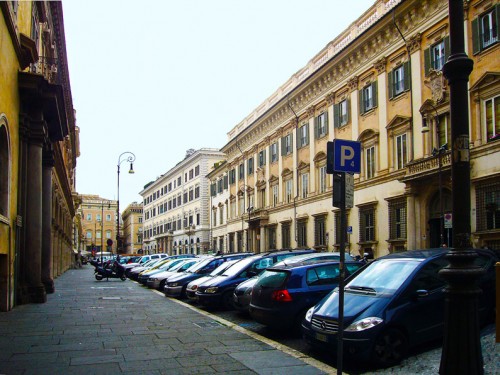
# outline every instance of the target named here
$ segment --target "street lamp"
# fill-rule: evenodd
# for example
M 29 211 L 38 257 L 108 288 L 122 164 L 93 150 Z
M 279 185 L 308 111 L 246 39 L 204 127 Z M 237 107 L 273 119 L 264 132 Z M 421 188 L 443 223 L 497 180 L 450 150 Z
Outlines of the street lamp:
M 127 151 L 120 154 L 118 159 L 117 166 L 117 225 L 116 239 L 117 243 L 116 250 L 117 248 L 117 255 L 120 251 L 120 240 L 119 221 L 120 219 L 119 202 L 120 176 L 120 164 L 126 161 L 130 163 L 129 175 L 134 173 L 133 167 L 133 163 L 137 157 L 131 152 Z M 123 158 L 122 160 L 122 156 L 126 156 Z

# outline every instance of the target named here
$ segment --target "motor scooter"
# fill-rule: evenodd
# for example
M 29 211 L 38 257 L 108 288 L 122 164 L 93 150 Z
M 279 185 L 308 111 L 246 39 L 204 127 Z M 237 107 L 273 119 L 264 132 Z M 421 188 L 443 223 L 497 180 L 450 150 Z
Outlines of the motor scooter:
M 104 267 L 99 264 L 94 264 L 95 270 L 95 275 L 94 273 L 95 279 L 99 281 L 105 278 L 109 281 L 109 278 L 119 278 L 123 281 L 127 280 L 126 279 L 124 268 L 117 262 L 115 262 L 112 267 L 106 267 L 106 263 Z

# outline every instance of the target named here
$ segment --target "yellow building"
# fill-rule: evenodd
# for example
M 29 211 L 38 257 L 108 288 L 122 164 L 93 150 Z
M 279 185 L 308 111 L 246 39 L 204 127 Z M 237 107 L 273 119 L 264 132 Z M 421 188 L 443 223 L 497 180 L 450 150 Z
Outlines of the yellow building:
M 78 136 L 71 94 L 66 52 L 62 7 L 61 2 L 33 1 L 9 1 L 0 3 L 0 88 L 0 310 L 5 311 L 20 303 L 41 302 L 46 301 L 46 293 L 54 292 L 53 279 L 69 268 L 73 261 L 73 219 L 76 213 L 72 195 L 75 187 L 74 172 L 79 151 Z
M 115 241 L 116 235 L 117 202 L 114 200 L 108 200 L 97 195 L 85 194 L 79 196 L 81 203 L 78 209 L 78 214 L 81 218 L 81 224 L 82 226 L 80 239 L 81 243 L 80 249 L 84 249 L 88 253 L 98 254 L 102 251 L 108 251 L 113 252 L 116 247 Z M 107 244 L 108 240 L 112 240 L 113 244 L 110 248 Z
M 227 144 L 222 149 L 228 160 L 209 176 L 213 184 L 222 184 L 222 189 L 212 189 L 212 243 L 226 251 L 262 251 L 275 248 L 313 247 L 317 249 L 331 251 L 339 248 L 339 210 L 332 206 L 332 177 L 326 174 L 326 144 L 335 138 L 361 142 L 362 160 L 361 173 L 354 176 L 354 206 L 348 210 L 348 249 L 352 254 L 378 257 L 394 251 L 450 245 L 454 219 L 451 215 L 449 89 L 441 71 L 449 53 L 448 1 L 444 0 L 379 0 L 243 120 L 229 131 Z M 472 225 L 473 246 L 486 246 L 500 250 L 500 107 L 499 59 L 498 1 L 466 1 L 466 49 L 475 64 L 469 83 Z
M 135 254 L 142 253 L 143 233 L 143 207 L 141 203 L 133 203 L 129 204 L 122 214 L 123 225 L 124 251 L 125 254 Z

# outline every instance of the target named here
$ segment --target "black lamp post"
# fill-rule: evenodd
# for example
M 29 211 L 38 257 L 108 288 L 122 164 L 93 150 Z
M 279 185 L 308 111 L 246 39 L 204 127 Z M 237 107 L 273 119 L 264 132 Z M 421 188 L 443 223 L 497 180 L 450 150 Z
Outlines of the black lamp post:
M 443 74 L 447 78 L 450 89 L 451 151 L 452 192 L 453 236 L 453 246 L 447 257 L 450 264 L 439 272 L 447 281 L 445 309 L 444 339 L 439 374 L 484 374 L 480 338 L 478 308 L 478 296 L 480 292 L 476 282 L 482 273 L 481 268 L 473 265 L 477 254 L 471 247 L 471 217 L 470 213 L 471 201 L 470 161 L 468 115 L 468 80 L 473 68 L 473 61 L 465 54 L 464 31 L 464 0 L 449 0 L 450 57 L 443 67 Z
M 116 222 L 117 227 L 116 238 L 117 244 L 116 248 L 117 250 L 117 254 L 121 253 L 120 252 L 120 245 L 121 247 L 120 238 L 119 223 L 120 219 L 119 202 L 120 178 L 120 164 L 126 161 L 130 163 L 129 173 L 132 174 L 134 173 L 133 167 L 133 163 L 137 157 L 131 152 L 127 151 L 120 154 L 118 159 L 117 168 L 117 224 Z M 122 156 L 126 156 L 123 158 L 122 160 Z

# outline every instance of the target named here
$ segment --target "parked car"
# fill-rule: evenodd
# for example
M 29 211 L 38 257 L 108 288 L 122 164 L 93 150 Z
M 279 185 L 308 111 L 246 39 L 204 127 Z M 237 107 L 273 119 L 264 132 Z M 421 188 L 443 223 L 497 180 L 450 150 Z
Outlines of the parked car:
M 162 272 L 169 271 L 181 263 L 183 263 L 187 260 L 196 258 L 178 258 L 176 259 L 166 258 L 151 268 L 143 271 L 138 275 L 137 281 L 145 286 L 147 284 L 147 280 L 154 275 Z
M 290 329 L 295 332 L 300 332 L 300 327 L 306 312 L 326 295 L 338 286 L 340 274 L 339 260 L 324 262 L 320 261 L 311 261 L 293 262 L 289 264 L 276 265 L 266 269 L 258 278 L 252 290 L 249 311 L 251 317 L 257 322 L 276 329 Z M 350 261 L 345 263 L 345 277 L 349 276 L 363 266 L 360 262 Z
M 186 287 L 186 295 L 189 299 L 193 301 L 197 301 L 196 293 L 198 286 L 209 280 L 214 277 L 221 274 L 228 268 L 239 261 L 239 260 L 230 260 L 225 262 L 221 264 L 213 271 L 209 274 L 201 277 L 190 282 Z
M 210 273 L 223 263 L 227 261 L 241 259 L 254 254 L 252 253 L 233 253 L 231 254 L 221 255 L 210 258 L 206 258 L 188 270 L 181 274 L 170 277 L 169 278 L 165 285 L 164 290 L 165 295 L 169 297 L 176 297 L 181 298 L 186 297 L 186 288 L 188 283 L 205 275 Z
M 157 273 L 148 277 L 146 283 L 149 288 L 153 288 L 163 292 L 163 291 L 167 278 L 178 272 L 183 272 L 185 271 L 195 264 L 201 261 L 201 258 L 188 258 L 183 260 L 175 266 L 168 270 Z
M 263 253 L 248 257 L 241 260 L 218 276 L 211 279 L 198 286 L 196 293 L 199 303 L 207 307 L 223 307 L 227 309 L 233 308 L 233 292 L 237 285 L 251 277 L 256 276 L 275 263 L 292 256 L 313 252 L 315 251 L 307 248 L 302 250 L 286 250 Z
M 244 313 L 248 312 L 252 293 L 252 289 L 256 282 L 258 277 L 253 277 L 238 285 L 235 290 L 233 296 L 233 304 L 235 309 Z M 312 262 L 340 260 L 340 252 L 325 252 L 321 253 L 304 254 L 291 257 L 275 264 L 274 266 L 283 265 L 289 265 L 304 262 Z M 345 261 L 352 261 L 355 259 L 350 255 L 345 253 Z
M 376 259 L 351 278 L 345 286 L 343 352 L 348 358 L 352 357 L 359 361 L 371 361 L 382 366 L 391 366 L 401 361 L 405 356 L 408 349 L 423 343 L 442 338 L 444 324 L 445 282 L 438 272 L 449 264 L 446 255 L 449 249 L 440 249 L 417 250 L 392 254 Z M 335 350 L 337 345 L 339 295 L 337 288 L 307 312 L 302 324 L 303 337 L 313 345 Z M 494 266 L 498 259 L 493 252 L 486 250 L 477 250 L 478 256 L 474 263 L 486 271 L 479 281 L 482 292 L 479 298 L 479 312 L 482 323 L 493 316 L 495 300 L 495 273 Z
M 151 259 L 143 264 L 141 264 L 134 266 L 135 267 L 125 269 L 125 273 L 128 278 L 135 280 L 137 280 L 139 273 L 147 269 L 149 269 L 159 262 L 163 260 L 159 258 L 155 259 Z

